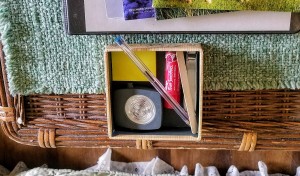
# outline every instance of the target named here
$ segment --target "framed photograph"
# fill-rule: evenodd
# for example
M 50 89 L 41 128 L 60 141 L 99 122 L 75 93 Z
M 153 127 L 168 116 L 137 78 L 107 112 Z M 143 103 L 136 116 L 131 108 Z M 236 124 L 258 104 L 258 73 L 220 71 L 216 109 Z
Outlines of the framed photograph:
M 149 18 L 133 20 L 125 20 L 125 17 L 119 11 L 123 9 L 123 0 L 110 0 L 115 4 L 113 5 L 107 6 L 106 1 L 102 0 L 63 0 L 64 5 L 65 29 L 68 34 L 111 34 L 134 33 L 297 33 L 300 29 L 300 13 L 282 12 L 250 11 L 242 11 L 230 12 L 184 18 L 179 18 L 164 20 L 157 20 L 154 18 Z M 112 12 L 119 14 L 111 17 Z

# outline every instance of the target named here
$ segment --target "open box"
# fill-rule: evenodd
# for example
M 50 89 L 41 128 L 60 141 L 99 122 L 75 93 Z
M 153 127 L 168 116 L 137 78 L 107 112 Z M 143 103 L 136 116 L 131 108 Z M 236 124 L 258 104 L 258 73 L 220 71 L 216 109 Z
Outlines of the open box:
M 161 140 L 198 141 L 201 139 L 202 117 L 203 78 L 203 51 L 200 44 L 136 44 L 130 46 L 133 51 L 141 54 L 140 58 L 143 59 L 144 55 L 149 55 L 154 53 L 154 68 L 151 72 L 155 72 L 158 80 L 162 83 L 164 82 L 165 64 L 165 53 L 168 51 L 179 52 L 184 53 L 186 65 L 190 53 L 193 53 L 195 57 L 195 69 L 196 78 L 195 82 L 189 80 L 189 84 L 194 83 L 197 88 L 191 93 L 194 98 L 195 96 L 195 102 L 192 106 L 196 108 L 197 133 L 193 134 L 190 127 L 185 124 L 180 117 L 176 114 L 174 110 L 165 108 L 163 105 L 163 99 L 156 101 L 154 99 L 154 105 L 162 108 L 154 113 L 161 112 L 161 128 L 150 130 L 144 130 L 127 128 L 122 126 L 130 122 L 129 116 L 123 117 L 125 113 L 125 107 L 127 107 L 127 103 L 132 95 L 140 92 L 131 90 L 142 89 L 150 90 L 154 92 L 156 91 L 148 81 L 144 79 L 131 81 L 129 78 L 121 79 L 116 78 L 116 74 L 115 70 L 125 69 L 125 72 L 119 75 L 123 76 L 127 74 L 132 77 L 134 74 L 136 68 L 130 67 L 123 63 L 123 60 L 116 60 L 115 58 L 121 56 L 118 54 L 124 53 L 120 47 L 116 45 L 110 45 L 106 47 L 104 55 L 105 63 L 106 90 L 107 106 L 107 112 L 108 134 L 109 138 L 113 139 L 130 140 Z M 183 108 L 185 99 L 183 91 L 181 92 L 182 98 L 180 104 Z M 127 96 L 127 90 L 130 90 Z

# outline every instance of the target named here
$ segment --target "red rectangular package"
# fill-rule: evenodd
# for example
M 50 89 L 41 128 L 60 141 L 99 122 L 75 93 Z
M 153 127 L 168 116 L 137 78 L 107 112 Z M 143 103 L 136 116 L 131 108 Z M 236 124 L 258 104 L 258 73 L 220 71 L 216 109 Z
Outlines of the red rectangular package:
M 166 64 L 165 67 L 165 88 L 169 95 L 171 95 L 179 104 L 181 99 L 180 92 L 181 87 L 180 82 L 180 77 L 177 59 L 176 54 L 176 52 L 167 51 L 165 55 Z M 172 109 L 171 105 L 165 101 L 164 102 L 164 107 L 170 109 Z

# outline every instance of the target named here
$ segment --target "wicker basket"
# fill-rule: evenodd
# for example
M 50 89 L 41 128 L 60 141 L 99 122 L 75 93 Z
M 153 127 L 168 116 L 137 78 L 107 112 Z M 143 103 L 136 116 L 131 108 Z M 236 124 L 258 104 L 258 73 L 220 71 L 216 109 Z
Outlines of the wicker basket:
M 2 68 L 0 86 L 1 105 L 0 110 L 0 116 L 1 126 L 5 134 L 11 139 L 22 144 L 49 148 L 62 147 L 123 147 L 147 149 L 165 149 L 169 148 L 182 149 L 218 149 L 247 151 L 260 150 L 300 150 L 300 90 L 264 90 L 242 91 L 204 91 L 202 135 L 202 140 L 198 142 L 154 141 L 141 140 L 137 141 L 110 140 L 107 135 L 106 106 L 105 95 L 36 95 L 11 97 L 8 88 L 3 56 L 1 54 L 1 64 Z

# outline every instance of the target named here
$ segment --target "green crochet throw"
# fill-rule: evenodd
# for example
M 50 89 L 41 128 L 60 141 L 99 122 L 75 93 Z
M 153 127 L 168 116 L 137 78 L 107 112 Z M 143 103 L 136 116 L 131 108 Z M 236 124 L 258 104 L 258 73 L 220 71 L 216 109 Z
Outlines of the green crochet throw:
M 103 55 L 105 46 L 113 43 L 115 36 L 111 35 L 69 36 L 64 32 L 61 0 L 0 0 L 0 32 L 6 58 L 6 68 L 8 76 L 10 90 L 12 94 L 55 93 L 59 94 L 70 93 L 103 93 L 105 89 Z M 202 43 L 204 48 L 204 90 L 237 90 L 260 89 L 278 89 L 284 88 L 295 89 L 300 88 L 300 33 L 296 34 L 237 34 L 133 34 L 121 35 L 130 43 Z

